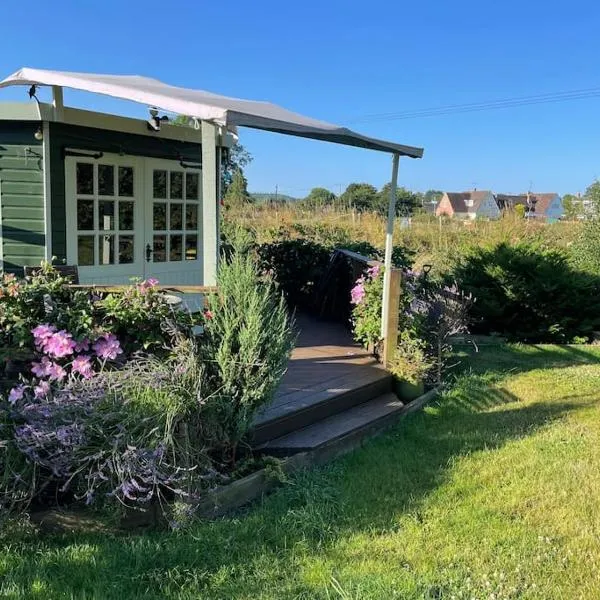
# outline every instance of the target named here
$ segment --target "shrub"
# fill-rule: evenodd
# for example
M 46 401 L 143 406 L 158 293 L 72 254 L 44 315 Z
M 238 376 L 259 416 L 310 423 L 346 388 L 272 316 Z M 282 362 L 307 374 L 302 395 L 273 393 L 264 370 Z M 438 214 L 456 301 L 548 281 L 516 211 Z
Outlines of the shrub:
M 554 249 L 547 249 L 535 244 L 521 243 L 512 246 L 502 243 L 490 249 L 480 249 L 474 252 L 455 269 L 453 276 L 462 288 L 477 299 L 470 312 L 471 327 L 474 332 L 487 334 L 499 333 L 514 341 L 568 343 L 579 338 L 589 338 L 594 330 L 600 326 L 600 280 L 595 276 L 577 271 L 570 267 L 566 252 Z
M 589 273 L 596 276 L 600 276 L 600 218 L 596 217 L 585 222 L 582 227 L 580 234 L 570 248 L 571 262 L 576 269 Z
M 381 339 L 381 324 L 383 281 L 383 271 L 377 266 L 366 270 L 365 274 L 360 277 L 351 291 L 351 302 L 354 307 L 352 311 L 352 322 L 354 339 L 377 354 L 380 348 Z
M 318 243 L 305 239 L 295 239 L 293 240 L 285 240 L 259 246 L 258 251 L 261 268 L 271 275 L 291 305 L 306 308 L 311 308 L 315 287 L 322 277 L 329 263 L 331 253 L 330 249 Z
M 101 295 L 93 290 L 72 289 L 69 285 L 69 280 L 63 277 L 47 263 L 43 263 L 39 273 L 28 280 L 18 281 L 13 275 L 5 275 L 0 286 L 0 367 L 0 385 L 3 371 L 9 381 L 14 380 L 19 371 L 26 375 L 37 361 L 46 370 L 53 367 L 55 376 L 75 364 L 84 367 L 82 361 L 90 359 L 94 355 L 104 360 L 108 355 L 99 347 L 117 343 L 117 353 L 123 359 L 137 351 L 154 352 L 165 352 L 171 345 L 175 336 L 181 333 L 190 333 L 192 326 L 202 320 L 201 314 L 194 316 L 183 310 L 174 310 L 156 288 L 155 280 L 142 281 L 127 287 L 122 293 Z M 46 347 L 47 343 L 62 345 L 58 352 Z M 93 352 L 97 345 L 101 352 Z M 64 375 L 52 379 L 64 379 Z
M 167 357 L 137 357 L 120 370 L 102 371 L 87 379 L 69 378 L 63 385 L 40 397 L 28 391 L 18 399 L 0 404 L 0 411 L 5 452 L 0 458 L 4 474 L 0 486 L 0 505 L 7 508 L 42 500 L 50 493 L 63 498 L 74 497 L 90 504 L 97 498 L 115 498 L 125 504 L 144 504 L 161 495 L 185 495 L 210 483 L 215 475 L 209 456 L 210 450 L 220 445 L 216 437 L 219 430 L 211 426 L 201 367 L 191 340 L 182 338 Z
M 400 333 L 398 345 L 392 360 L 387 369 L 396 377 L 411 384 L 417 384 L 425 380 L 433 366 L 432 361 L 427 352 L 427 346 L 424 340 L 418 338 L 413 335 L 408 330 L 404 330 Z
M 222 437 L 230 447 L 230 457 L 234 458 L 236 446 L 247 433 L 258 410 L 270 402 L 286 367 L 293 343 L 290 320 L 283 298 L 275 290 L 271 282 L 260 277 L 260 272 L 249 255 L 234 254 L 229 261 L 221 262 L 218 277 L 218 293 L 209 297 L 209 314 L 200 350 L 202 359 L 205 365 L 207 386 L 214 397 L 213 405 L 218 412 L 218 423 L 224 432 Z

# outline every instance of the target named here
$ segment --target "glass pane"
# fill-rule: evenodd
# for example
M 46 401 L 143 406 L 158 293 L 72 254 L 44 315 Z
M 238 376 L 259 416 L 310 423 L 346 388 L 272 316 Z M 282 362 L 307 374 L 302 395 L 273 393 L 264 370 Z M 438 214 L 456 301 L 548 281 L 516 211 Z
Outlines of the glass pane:
M 169 230 L 179 230 L 183 229 L 183 204 L 170 204 L 170 215 Z
M 167 172 L 163 170 L 155 170 L 153 173 L 153 197 L 156 198 L 167 199 Z
M 128 264 L 134 262 L 134 236 L 119 236 L 118 259 L 119 264 Z
M 134 230 L 134 206 L 133 202 L 119 201 L 119 230 Z
M 77 199 L 77 230 L 94 230 L 94 201 L 90 199 Z
M 170 174 L 170 199 L 183 199 L 183 172 L 173 172 L 173 170 Z
M 152 259 L 154 263 L 162 262 L 166 262 L 166 237 L 168 236 L 164 235 L 154 235 L 153 240 L 153 250 Z
M 198 226 L 198 205 L 191 205 L 187 204 L 186 207 L 186 229 L 196 231 Z
M 197 235 L 186 235 L 186 239 L 185 260 L 196 260 L 197 256 Z
M 114 167 L 111 165 L 98 165 L 98 195 L 107 195 L 111 196 L 114 195 Z
M 182 241 L 183 236 L 179 234 L 175 235 L 170 235 L 170 246 L 169 261 L 182 261 Z
M 199 182 L 199 173 L 186 173 L 186 199 L 191 200 L 198 200 Z
M 94 265 L 94 235 L 88 236 L 78 236 L 78 266 L 87 266 Z
M 99 201 L 98 205 L 99 207 L 99 218 L 98 229 L 102 231 L 111 230 L 115 229 L 115 201 Z
M 99 235 L 98 238 L 99 244 L 98 248 L 99 252 L 99 265 L 110 265 L 115 264 L 114 258 L 114 249 L 115 235 Z
M 85 163 L 77 163 L 76 168 L 76 182 L 77 194 L 94 194 L 93 181 L 94 176 L 93 171 L 93 164 Z
M 153 230 L 167 230 L 167 224 L 166 209 L 167 205 L 164 203 L 154 203 L 153 208 Z
M 133 167 L 119 167 L 119 184 L 118 192 L 119 196 L 128 197 L 134 197 L 134 184 Z

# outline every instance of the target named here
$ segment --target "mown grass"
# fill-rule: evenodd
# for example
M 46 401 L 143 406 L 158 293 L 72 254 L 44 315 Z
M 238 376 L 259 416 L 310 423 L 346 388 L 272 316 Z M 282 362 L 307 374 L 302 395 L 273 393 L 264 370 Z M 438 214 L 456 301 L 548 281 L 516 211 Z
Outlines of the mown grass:
M 501 346 L 484 348 L 474 356 L 452 390 L 420 414 L 414 414 L 389 433 L 327 468 L 299 474 L 285 487 L 245 513 L 216 522 L 196 523 L 184 532 L 120 536 L 96 533 L 48 537 L 25 536 L 5 539 L 0 556 L 0 596 L 4 598 L 88 598 L 119 599 L 139 598 L 274 599 L 505 598 L 599 598 L 600 590 L 600 349 L 591 347 Z

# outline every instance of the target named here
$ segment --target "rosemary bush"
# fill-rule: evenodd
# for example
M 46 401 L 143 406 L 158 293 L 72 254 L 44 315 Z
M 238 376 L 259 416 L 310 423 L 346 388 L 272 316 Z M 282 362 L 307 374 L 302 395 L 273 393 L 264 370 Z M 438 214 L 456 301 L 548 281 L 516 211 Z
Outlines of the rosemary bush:
M 284 298 L 277 293 L 271 281 L 261 277 L 257 267 L 249 255 L 234 253 L 228 260 L 221 263 L 218 278 L 218 293 L 209 298 L 209 311 L 200 351 L 206 374 L 208 389 L 212 390 L 216 398 L 212 404 L 218 412 L 218 422 L 223 431 L 222 438 L 229 447 L 230 455 L 233 461 L 236 447 L 248 431 L 257 412 L 272 400 L 274 393 L 283 374 L 293 345 L 292 321 L 288 315 Z

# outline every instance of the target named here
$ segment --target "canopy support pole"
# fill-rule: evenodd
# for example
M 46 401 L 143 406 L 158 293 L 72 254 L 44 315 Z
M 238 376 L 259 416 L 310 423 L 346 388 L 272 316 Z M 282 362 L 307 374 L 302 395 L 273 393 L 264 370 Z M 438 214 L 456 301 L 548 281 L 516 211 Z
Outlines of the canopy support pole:
M 63 91 L 63 87 L 54 85 L 52 87 L 52 103 L 54 112 L 54 116 L 55 120 L 60 122 L 64 120 L 64 108 Z
M 385 249 L 383 294 L 382 305 L 381 334 L 381 338 L 385 340 L 387 333 L 387 325 L 390 315 L 390 300 L 391 278 L 394 224 L 396 213 L 396 202 L 397 186 L 400 154 L 393 154 L 392 169 L 392 173 L 388 211 Z
M 218 199 L 217 156 L 217 133 L 215 124 L 207 121 L 201 121 L 202 143 L 202 228 L 203 274 L 202 283 L 206 286 L 212 286 L 216 285 L 219 240 L 218 227 L 218 218 L 219 214 Z

